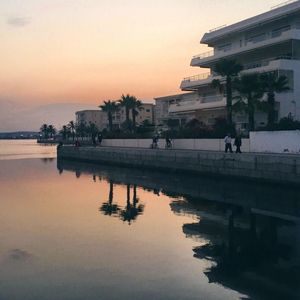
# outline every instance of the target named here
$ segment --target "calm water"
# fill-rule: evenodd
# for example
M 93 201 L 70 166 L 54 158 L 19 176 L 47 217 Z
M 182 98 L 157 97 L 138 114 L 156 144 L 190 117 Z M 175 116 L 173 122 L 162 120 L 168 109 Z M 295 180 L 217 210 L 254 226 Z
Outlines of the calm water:
M 191 299 L 300 299 L 299 287 L 300 281 L 300 189 L 216 180 L 205 178 L 189 178 L 176 175 L 55 160 L 55 147 L 39 146 L 30 141 L 0 141 L 0 300 L 29 299 Z

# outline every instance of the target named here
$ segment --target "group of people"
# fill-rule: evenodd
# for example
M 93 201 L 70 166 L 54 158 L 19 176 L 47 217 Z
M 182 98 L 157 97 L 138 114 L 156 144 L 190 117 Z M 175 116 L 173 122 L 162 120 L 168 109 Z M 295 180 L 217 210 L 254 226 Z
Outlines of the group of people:
M 151 147 L 153 149 L 157 149 L 158 147 L 159 136 L 157 135 L 156 135 L 152 138 L 152 142 Z M 172 147 L 172 140 L 168 137 L 166 137 L 165 140 L 165 149 L 171 149 Z
M 102 141 L 103 137 L 101 133 L 99 132 L 97 135 L 97 136 L 94 134 L 92 136 L 92 140 L 93 146 L 97 146 L 97 140 L 98 140 L 98 145 L 101 146 Z M 96 141 L 96 136 L 97 138 L 97 139 Z
M 228 133 L 224 139 L 225 147 L 225 152 L 226 154 L 229 150 L 230 153 L 233 153 L 232 144 L 232 139 L 231 134 Z M 234 144 L 233 144 L 236 148 L 235 154 L 236 153 L 241 153 L 242 139 L 240 135 L 237 135 L 234 139 Z M 160 136 L 156 135 L 152 138 L 152 142 L 151 147 L 153 149 L 157 149 L 158 147 L 158 143 L 159 137 Z M 171 149 L 172 147 L 172 140 L 168 137 L 166 137 L 165 140 L 165 148 L 167 149 Z
M 229 150 L 230 153 L 233 153 L 232 146 L 232 139 L 231 134 L 228 133 L 224 139 L 225 147 L 225 152 L 226 154 Z M 236 148 L 235 154 L 236 153 L 241 153 L 242 140 L 240 135 L 237 135 L 234 140 L 234 145 Z

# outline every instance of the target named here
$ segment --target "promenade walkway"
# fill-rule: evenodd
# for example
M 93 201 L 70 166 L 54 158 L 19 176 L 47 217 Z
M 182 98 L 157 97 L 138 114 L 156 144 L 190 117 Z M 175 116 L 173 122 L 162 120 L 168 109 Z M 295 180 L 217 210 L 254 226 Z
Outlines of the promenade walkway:
M 292 184 L 300 184 L 300 155 L 292 154 L 251 153 L 245 153 L 239 154 L 214 151 L 184 150 L 170 149 L 172 150 L 160 149 L 128 148 L 112 147 L 96 147 L 86 146 L 82 147 L 64 146 L 58 150 L 58 159 L 62 158 L 100 163 L 114 164 L 142 168 L 148 168 L 169 171 L 208 174 L 213 175 L 252 179 L 256 180 Z

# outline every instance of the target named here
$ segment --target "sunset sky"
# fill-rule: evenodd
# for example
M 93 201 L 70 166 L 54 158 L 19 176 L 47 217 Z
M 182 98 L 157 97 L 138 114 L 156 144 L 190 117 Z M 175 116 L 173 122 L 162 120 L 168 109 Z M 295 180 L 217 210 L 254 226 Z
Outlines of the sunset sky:
M 229 24 L 268 10 L 272 6 L 282 3 L 278 0 L 122 0 L 0 0 L 0 34 L 1 38 L 0 55 L 1 64 L 0 73 L 0 101 L 13 101 L 30 104 L 69 103 L 81 103 L 98 104 L 107 99 L 118 99 L 122 93 L 130 93 L 142 99 L 150 100 L 154 97 L 180 92 L 178 88 L 183 77 L 201 73 L 201 69 L 189 67 L 191 57 L 206 50 L 205 46 L 199 44 L 200 37 L 210 29 L 225 24 Z

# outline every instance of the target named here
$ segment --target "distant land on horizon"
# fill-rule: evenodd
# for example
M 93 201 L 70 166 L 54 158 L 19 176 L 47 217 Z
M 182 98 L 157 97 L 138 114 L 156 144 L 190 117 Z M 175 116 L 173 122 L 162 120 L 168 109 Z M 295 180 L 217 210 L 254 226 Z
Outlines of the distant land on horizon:
M 75 120 L 75 112 L 80 110 L 91 109 L 100 109 L 95 105 L 91 104 L 73 103 L 65 103 L 49 104 L 37 106 L 31 106 L 17 102 L 8 100 L 0 100 L 0 132 L 7 133 L 11 132 L 28 131 L 38 132 L 42 124 L 53 124 L 58 130 L 65 124 L 72 120 Z
M 39 137 L 39 132 L 37 131 L 17 131 L 15 132 L 0 132 L 0 139 L 35 139 Z

